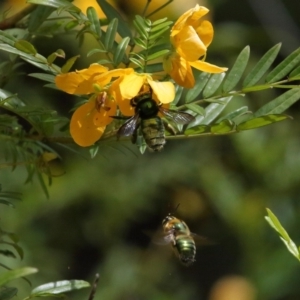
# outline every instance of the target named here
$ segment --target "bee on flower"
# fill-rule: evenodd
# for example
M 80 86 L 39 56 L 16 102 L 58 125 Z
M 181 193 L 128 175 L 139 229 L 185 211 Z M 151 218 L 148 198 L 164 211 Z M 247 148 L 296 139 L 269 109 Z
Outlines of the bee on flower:
M 176 22 L 172 28 L 170 36 L 170 41 L 172 45 L 173 49 L 164 59 L 163 65 L 165 70 L 177 84 L 186 88 L 192 88 L 195 83 L 192 67 L 205 72 L 212 73 L 221 73 L 227 70 L 226 68 L 210 64 L 198 58 L 205 58 L 208 46 L 211 44 L 214 32 L 212 24 L 206 20 L 200 19 L 210 11 L 205 7 L 197 5 L 183 14 Z

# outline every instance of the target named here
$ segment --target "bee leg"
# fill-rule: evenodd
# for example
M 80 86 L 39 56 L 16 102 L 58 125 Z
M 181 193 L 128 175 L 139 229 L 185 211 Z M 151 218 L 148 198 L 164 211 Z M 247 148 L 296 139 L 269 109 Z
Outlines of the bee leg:
M 166 130 L 167 130 L 170 134 L 175 135 L 179 132 L 173 127 L 175 126 L 173 126 L 168 122 L 164 119 L 162 119 Z

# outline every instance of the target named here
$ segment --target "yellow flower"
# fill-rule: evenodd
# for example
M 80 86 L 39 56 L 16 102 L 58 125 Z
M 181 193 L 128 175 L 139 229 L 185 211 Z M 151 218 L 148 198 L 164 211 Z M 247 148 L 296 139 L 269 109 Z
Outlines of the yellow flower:
M 173 82 L 161 82 L 153 80 L 151 76 L 148 74 L 131 73 L 131 74 L 123 76 L 114 81 L 111 86 L 112 92 L 117 103 L 123 115 L 130 116 L 134 115 L 134 107 L 131 107 L 130 100 L 136 96 L 142 91 L 144 86 L 151 86 L 153 99 L 159 103 L 167 104 L 173 101 L 175 97 L 175 88 Z
M 202 60 L 199 60 L 200 57 L 205 57 L 208 47 L 212 41 L 214 32 L 212 24 L 206 20 L 200 20 L 203 16 L 207 14 L 209 10 L 205 7 L 197 5 L 194 8 L 187 11 L 178 19 L 172 28 L 170 37 L 171 43 L 175 50 L 166 56 L 163 63 L 165 71 L 173 78 L 175 82 L 184 87 L 189 88 L 194 87 L 195 81 L 191 66 L 199 70 L 210 73 L 220 73 L 226 71 L 227 69 L 207 63 Z
M 108 85 L 113 78 L 132 73 L 134 69 L 118 69 L 109 71 L 107 68 L 97 64 L 92 64 L 89 68 L 78 71 L 56 75 L 55 82 L 58 88 L 70 94 L 92 94 L 88 102 L 77 108 L 72 116 L 70 123 L 70 133 L 75 142 L 82 147 L 86 147 L 95 143 L 103 134 L 107 125 L 114 120 L 110 118 L 116 114 L 117 104 L 114 98 L 114 86 L 108 87 Z

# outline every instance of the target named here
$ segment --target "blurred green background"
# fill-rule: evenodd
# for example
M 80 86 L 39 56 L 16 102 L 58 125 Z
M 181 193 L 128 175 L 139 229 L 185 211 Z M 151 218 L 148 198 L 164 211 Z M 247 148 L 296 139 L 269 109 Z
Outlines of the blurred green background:
M 1 257 L 1 262 L 11 267 L 32 266 L 39 268 L 39 273 L 30 277 L 34 287 L 49 281 L 67 279 L 82 279 L 92 281 L 95 273 L 100 273 L 100 280 L 95 300 L 108 299 L 136 300 L 141 299 L 173 300 L 192 299 L 227 300 L 251 300 L 255 299 L 290 300 L 300 299 L 300 265 L 288 251 L 264 219 L 266 206 L 274 212 L 296 242 L 300 245 L 300 187 L 300 105 L 296 103 L 288 112 L 294 119 L 263 128 L 229 136 L 168 141 L 163 152 L 140 155 L 135 146 L 119 142 L 103 143 L 96 158 L 89 159 L 88 150 L 82 150 L 82 157 L 57 146 L 51 145 L 62 155 L 65 175 L 54 179 L 50 191 L 50 200 L 46 198 L 37 181 L 32 184 L 23 185 L 27 174 L 21 166 L 15 170 L 1 169 L 0 181 L 3 189 L 23 192 L 23 201 L 16 204 L 16 209 L 0 206 L 0 223 L 2 228 L 19 234 L 26 258 L 22 261 Z M 241 50 L 248 44 L 251 48 L 251 59 L 248 70 L 270 48 L 276 43 L 283 42 L 278 62 L 299 46 L 300 36 L 299 1 L 263 0 L 211 0 L 204 3 L 211 11 L 210 15 L 215 29 L 215 38 L 208 52 L 208 61 L 215 64 L 230 67 Z M 195 264 L 190 267 L 182 266 L 169 248 L 153 244 L 147 232 L 155 232 L 161 228 L 161 220 L 180 203 L 176 216 L 186 221 L 192 231 L 206 237 L 215 243 L 210 246 L 198 246 Z M 42 87 L 42 82 L 24 75 L 17 77 L 5 87 L 25 101 L 55 109 L 61 114 L 70 116 L 68 111 L 74 104 L 73 98 L 65 94 Z M 80 51 L 75 36 L 55 36 L 54 39 L 38 38 L 34 42 L 39 52 L 46 56 L 58 48 L 63 48 L 69 57 L 82 52 L 77 68 L 86 67 L 91 61 L 84 58 L 90 46 L 88 38 Z M 228 108 L 230 110 L 243 103 L 254 110 L 276 96 L 278 91 L 265 91 L 242 98 L 234 99 Z M 166 8 L 161 13 L 174 19 L 194 5 L 191 0 L 187 8 L 185 1 L 173 1 L 173 8 Z M 130 2 L 120 0 L 116 5 L 127 15 L 141 12 L 141 8 L 133 6 Z M 20 280 L 14 283 L 20 288 L 18 300 L 29 294 L 30 289 L 27 283 Z M 88 290 L 71 293 L 71 299 L 88 299 Z M 29 73 L 36 71 L 32 66 L 24 65 L 24 72 Z M 10 2 L 17 8 L 18 3 Z

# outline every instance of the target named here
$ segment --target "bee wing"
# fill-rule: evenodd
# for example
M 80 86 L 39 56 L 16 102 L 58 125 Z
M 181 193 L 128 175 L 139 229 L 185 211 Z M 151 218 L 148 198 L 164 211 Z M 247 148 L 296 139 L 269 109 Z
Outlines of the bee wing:
M 117 133 L 118 138 L 121 136 L 129 136 L 133 134 L 137 127 L 138 126 L 139 116 L 140 115 L 136 114 L 135 115 L 125 122 L 119 129 Z
M 164 115 L 166 116 L 175 122 L 179 124 L 187 124 L 191 122 L 195 119 L 195 117 L 188 113 L 180 111 L 171 110 L 161 107 L 159 107 L 159 111 Z
M 174 243 L 175 238 L 173 232 L 174 231 L 170 231 L 166 233 L 161 232 L 157 233 L 152 237 L 152 241 L 154 244 L 161 245 L 167 245 L 171 243 Z
M 207 238 L 203 236 L 199 235 L 195 233 L 190 233 L 190 234 L 193 238 L 196 244 L 204 246 L 207 245 L 213 245 L 216 243 Z

